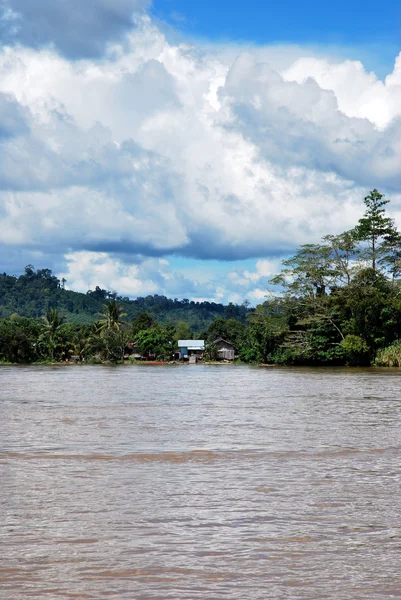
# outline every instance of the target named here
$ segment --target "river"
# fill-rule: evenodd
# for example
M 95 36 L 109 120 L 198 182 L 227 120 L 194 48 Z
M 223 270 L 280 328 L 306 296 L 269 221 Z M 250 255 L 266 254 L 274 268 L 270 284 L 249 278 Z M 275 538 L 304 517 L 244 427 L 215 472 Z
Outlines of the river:
M 188 365 L 184 366 L 58 367 L 0 367 L 0 599 L 5 600 L 45 599 L 182 600 L 330 599 L 341 600 L 401 598 L 401 376 L 398 370 L 294 369 Z

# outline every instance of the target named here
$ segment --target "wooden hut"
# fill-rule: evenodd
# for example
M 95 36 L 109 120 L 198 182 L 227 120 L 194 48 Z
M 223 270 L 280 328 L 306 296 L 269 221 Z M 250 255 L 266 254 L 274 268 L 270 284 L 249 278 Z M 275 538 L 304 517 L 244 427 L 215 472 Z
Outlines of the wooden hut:
M 222 338 L 218 338 L 211 343 L 216 348 L 217 358 L 219 360 L 225 360 L 230 361 L 234 360 L 237 353 L 237 350 L 235 346 L 226 340 Z

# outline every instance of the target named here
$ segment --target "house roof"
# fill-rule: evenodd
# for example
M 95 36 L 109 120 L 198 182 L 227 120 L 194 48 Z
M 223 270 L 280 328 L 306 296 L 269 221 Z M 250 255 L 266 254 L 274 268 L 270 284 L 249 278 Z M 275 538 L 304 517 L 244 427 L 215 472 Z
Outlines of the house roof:
M 204 340 L 178 340 L 178 347 L 183 348 L 187 348 L 190 350 L 203 350 L 205 345 L 205 344 Z
M 236 348 L 235 345 L 228 341 L 223 338 L 220 337 L 218 338 L 212 342 L 212 344 L 216 344 L 222 342 L 228 345 L 234 347 L 232 348 Z

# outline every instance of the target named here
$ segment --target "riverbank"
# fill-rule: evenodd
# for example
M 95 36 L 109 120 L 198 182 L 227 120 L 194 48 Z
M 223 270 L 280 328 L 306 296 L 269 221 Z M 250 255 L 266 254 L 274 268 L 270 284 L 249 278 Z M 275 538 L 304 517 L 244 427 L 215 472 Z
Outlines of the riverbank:
M 126 361 L 117 363 L 104 361 L 105 362 L 70 362 L 64 361 L 60 362 L 42 361 L 43 362 L 22 363 L 0 362 L 0 367 L 15 367 L 19 368 L 28 367 L 60 367 L 71 368 L 75 367 L 79 368 L 90 367 L 189 367 L 240 367 L 265 370 L 270 370 L 307 371 L 312 369 L 316 371 L 339 371 L 343 370 L 349 372 L 364 370 L 387 371 L 396 372 L 401 370 L 398 365 L 391 365 L 375 364 L 362 366 L 354 365 L 293 365 L 277 364 L 255 363 L 246 363 L 239 361 L 228 362 L 210 361 L 204 361 L 193 364 L 186 362 L 148 361 Z

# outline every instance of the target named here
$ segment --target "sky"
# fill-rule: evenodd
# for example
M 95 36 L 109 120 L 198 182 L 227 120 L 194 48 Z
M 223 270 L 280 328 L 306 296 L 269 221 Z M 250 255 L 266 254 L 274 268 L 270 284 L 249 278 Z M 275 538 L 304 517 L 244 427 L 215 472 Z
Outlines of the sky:
M 336 3 L 252 0 L 246 3 L 224 0 L 85 0 L 0 0 L 0 270 L 19 275 L 29 263 L 66 278 L 68 288 L 83 291 L 99 286 L 132 297 L 158 293 L 173 297 L 224 302 L 262 302 L 271 289 L 269 278 L 280 270 L 281 261 L 303 243 L 316 243 L 326 233 L 338 233 L 353 226 L 363 213 L 363 197 L 375 186 L 391 200 L 390 213 L 401 227 L 401 7 L 393 0 L 382 3 L 352 1 Z
M 208 0 L 188 2 L 188 0 L 154 0 L 151 13 L 163 20 L 180 26 L 186 34 L 209 39 L 241 40 L 250 41 L 260 44 L 269 44 L 273 42 L 315 44 L 325 44 L 329 42 L 353 46 L 357 44 L 369 44 L 392 40 L 399 41 L 401 36 L 400 27 L 401 7 L 397 0 L 388 0 L 382 3 L 370 0 L 339 0 L 330 3 L 319 0 L 285 0 L 279 3 L 267 0 L 247 0 L 246 4 L 229 0 Z

